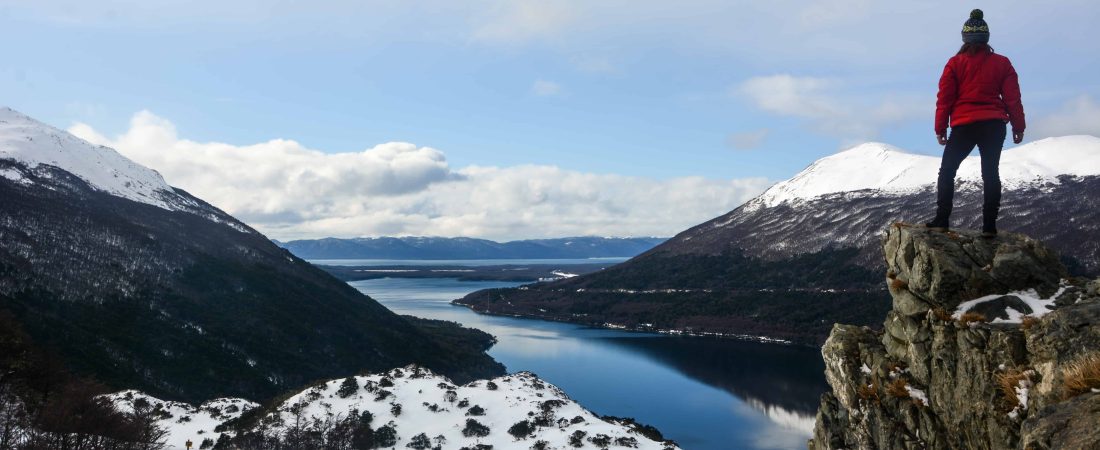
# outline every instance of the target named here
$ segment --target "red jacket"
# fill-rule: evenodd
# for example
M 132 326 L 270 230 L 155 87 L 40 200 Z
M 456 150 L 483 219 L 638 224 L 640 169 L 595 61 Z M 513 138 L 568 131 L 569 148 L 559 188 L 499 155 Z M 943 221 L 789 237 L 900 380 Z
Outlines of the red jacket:
M 1025 120 L 1017 74 L 1008 58 L 992 52 L 981 52 L 973 55 L 962 53 L 956 55 L 949 60 L 940 79 L 935 121 L 935 132 L 939 135 L 946 135 L 949 118 L 951 127 L 987 120 L 1003 120 L 1011 123 L 1014 132 L 1023 132 L 1025 128 Z

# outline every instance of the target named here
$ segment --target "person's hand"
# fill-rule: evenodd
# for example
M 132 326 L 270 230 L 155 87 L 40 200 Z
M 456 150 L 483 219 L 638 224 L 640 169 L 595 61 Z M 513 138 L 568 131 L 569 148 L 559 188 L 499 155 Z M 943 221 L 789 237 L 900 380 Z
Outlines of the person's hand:
M 947 144 L 947 137 L 944 135 L 937 135 L 937 138 L 939 145 L 944 146 Z
M 1022 132 L 1024 131 L 1013 131 L 1013 140 L 1014 144 L 1019 144 L 1022 142 L 1024 133 Z

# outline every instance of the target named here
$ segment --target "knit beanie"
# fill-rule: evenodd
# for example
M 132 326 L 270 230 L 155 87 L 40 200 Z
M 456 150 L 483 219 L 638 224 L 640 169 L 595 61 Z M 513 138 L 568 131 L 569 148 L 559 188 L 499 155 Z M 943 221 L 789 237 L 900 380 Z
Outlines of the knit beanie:
M 979 9 L 974 9 L 970 14 L 970 18 L 964 24 L 962 31 L 962 39 L 964 43 L 988 43 L 990 35 L 988 25 L 983 19 L 984 13 Z

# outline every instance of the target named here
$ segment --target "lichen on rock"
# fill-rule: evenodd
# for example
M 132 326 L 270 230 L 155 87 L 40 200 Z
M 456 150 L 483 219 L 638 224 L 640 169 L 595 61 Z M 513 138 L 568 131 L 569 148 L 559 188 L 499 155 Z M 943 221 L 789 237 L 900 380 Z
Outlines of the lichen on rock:
M 810 449 L 1092 448 L 1100 445 L 1100 407 L 1100 391 L 1093 390 L 1067 397 L 1064 373 L 1068 364 L 1100 349 L 1100 281 L 1069 279 L 1056 254 L 1034 238 L 1007 232 L 991 240 L 969 231 L 939 232 L 898 223 L 888 229 L 883 238 L 887 284 L 894 303 L 881 330 L 837 324 L 822 349 L 830 391 L 823 396 Z

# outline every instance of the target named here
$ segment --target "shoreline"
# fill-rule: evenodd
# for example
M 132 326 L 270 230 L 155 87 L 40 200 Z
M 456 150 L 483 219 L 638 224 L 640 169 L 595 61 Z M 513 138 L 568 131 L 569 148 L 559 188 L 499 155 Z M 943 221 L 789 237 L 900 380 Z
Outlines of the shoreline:
M 594 328 L 629 332 L 654 334 L 673 337 L 700 337 L 726 339 L 767 344 L 812 348 L 819 348 L 817 345 L 798 344 L 789 340 L 762 336 L 733 333 L 727 333 L 700 331 L 695 331 L 680 329 L 669 329 L 635 326 L 634 327 L 607 322 L 599 323 L 592 323 L 569 320 L 556 316 L 543 316 L 535 314 L 522 314 L 500 313 L 479 310 L 472 306 L 460 302 L 456 299 L 448 303 L 453 305 L 461 306 L 481 315 L 519 318 L 533 320 L 542 320 L 561 323 L 567 323 L 586 326 Z

